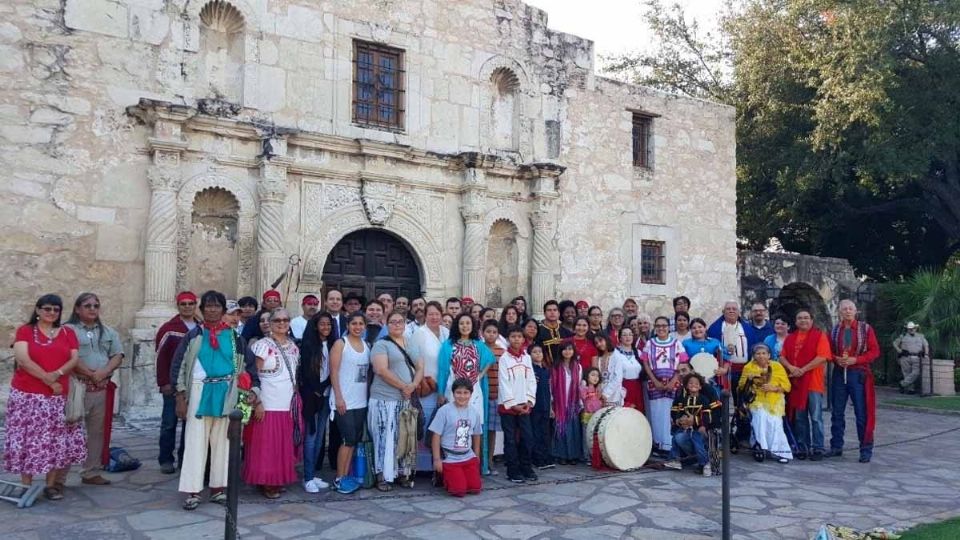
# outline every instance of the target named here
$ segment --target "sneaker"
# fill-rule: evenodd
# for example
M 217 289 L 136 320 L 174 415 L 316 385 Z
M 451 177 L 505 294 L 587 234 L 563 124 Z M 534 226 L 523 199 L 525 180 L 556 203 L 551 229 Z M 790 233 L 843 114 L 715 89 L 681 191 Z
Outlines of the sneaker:
M 532 471 L 528 472 L 530 473 L 524 473 L 523 477 L 526 482 L 534 482 L 538 481 L 538 476 Z
M 355 492 L 360 489 L 360 485 L 351 477 L 345 477 L 340 480 L 339 487 L 337 488 L 337 492 L 343 494 L 351 494 Z
M 678 460 L 675 459 L 664 462 L 664 468 L 674 470 L 682 470 L 682 463 Z
M 831 448 L 830 450 L 823 454 L 823 456 L 828 458 L 837 457 L 842 457 L 843 452 L 842 449 L 835 449 Z
M 330 484 L 318 477 L 313 477 L 312 482 L 320 489 L 326 489 L 330 488 Z
M 526 483 L 523 477 L 521 476 L 508 476 L 508 480 L 513 483 L 520 484 Z
M 712 476 L 712 469 L 710 464 L 709 463 L 705 465 L 704 466 L 702 472 L 702 473 L 704 477 L 708 477 Z
M 314 494 L 319 493 L 320 489 L 319 487 L 313 479 L 304 482 L 303 487 L 304 485 L 304 489 L 307 493 Z
M 334 490 L 339 491 L 341 483 L 342 478 L 335 478 L 335 479 L 330 487 L 330 488 Z

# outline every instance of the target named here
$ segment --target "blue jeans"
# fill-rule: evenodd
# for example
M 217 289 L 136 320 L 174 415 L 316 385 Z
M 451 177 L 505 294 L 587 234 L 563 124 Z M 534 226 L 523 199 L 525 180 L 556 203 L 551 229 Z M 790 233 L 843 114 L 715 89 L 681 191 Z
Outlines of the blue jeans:
M 177 424 L 181 422 L 176 415 L 176 399 L 174 394 L 169 395 L 163 395 L 163 405 L 161 417 L 158 463 L 162 465 L 174 463 L 174 457 L 173 453 L 176 446 L 176 438 Z M 184 441 L 182 435 L 178 450 L 177 463 L 182 463 L 184 451 Z
M 681 430 L 676 432 L 672 436 L 672 445 L 669 456 L 670 460 L 691 455 L 696 455 L 699 467 L 707 464 L 709 460 L 706 435 L 703 434 L 696 430 Z
M 329 417 L 329 401 L 324 400 L 320 410 L 314 416 L 313 420 L 316 426 L 315 433 L 309 433 L 309 420 L 305 422 L 303 445 L 304 458 L 303 465 L 303 476 L 305 482 L 309 481 L 318 476 L 316 471 L 318 462 L 323 445 L 327 425 Z
M 508 477 L 515 478 L 533 475 L 532 462 L 532 453 L 533 433 L 530 414 L 520 415 L 500 414 L 501 427 L 503 434 L 503 447 Z M 516 440 L 519 431 L 519 442 Z
M 823 412 L 822 414 L 823 396 L 820 392 L 808 392 L 808 400 L 806 409 L 796 412 L 794 423 L 794 432 L 799 452 L 823 451 L 824 445 Z
M 845 421 L 845 412 L 848 399 L 852 401 L 856 420 L 856 425 L 860 446 L 860 456 L 868 458 L 872 457 L 873 441 L 873 433 L 866 433 L 867 421 L 867 403 L 866 396 L 867 374 L 859 369 L 848 369 L 847 382 L 844 384 L 843 368 L 836 368 L 831 385 L 832 394 L 831 411 L 831 437 L 830 445 L 832 450 L 842 450 L 844 443 Z

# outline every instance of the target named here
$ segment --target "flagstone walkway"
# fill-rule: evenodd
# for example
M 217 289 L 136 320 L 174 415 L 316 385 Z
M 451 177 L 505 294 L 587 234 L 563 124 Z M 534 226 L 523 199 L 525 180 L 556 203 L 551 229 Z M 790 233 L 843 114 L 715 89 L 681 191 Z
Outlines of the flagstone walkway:
M 507 483 L 502 474 L 485 483 L 484 493 L 459 500 L 447 497 L 421 480 L 413 491 L 396 489 L 387 495 L 369 489 L 349 497 L 330 492 L 312 496 L 292 485 L 279 501 L 266 501 L 247 485 L 241 490 L 240 528 L 241 538 L 313 538 L 343 540 L 359 538 L 494 539 L 564 538 L 568 539 L 635 538 L 679 539 L 716 538 L 720 536 L 720 477 L 704 478 L 689 472 L 642 470 L 637 472 L 598 474 L 583 466 L 542 471 L 539 483 L 519 486 Z M 816 463 L 796 461 L 784 466 L 773 462 L 756 463 L 745 452 L 733 457 L 732 520 L 735 537 L 757 539 L 810 538 L 823 523 L 840 523 L 859 528 L 898 527 L 960 515 L 960 417 L 881 408 L 878 412 L 877 446 L 872 464 L 858 464 L 855 439 L 846 441 L 849 451 L 843 458 Z M 156 429 L 151 426 L 126 426 L 115 429 L 114 441 L 145 462 L 138 472 L 106 475 L 115 483 L 106 487 L 81 486 L 75 473 L 70 476 L 65 501 L 54 503 L 42 500 L 26 511 L 0 502 L 0 538 L 7 540 L 58 538 L 131 539 L 136 538 L 181 539 L 222 538 L 224 527 L 224 507 L 205 503 L 195 512 L 182 511 L 175 477 L 161 474 L 155 461 Z

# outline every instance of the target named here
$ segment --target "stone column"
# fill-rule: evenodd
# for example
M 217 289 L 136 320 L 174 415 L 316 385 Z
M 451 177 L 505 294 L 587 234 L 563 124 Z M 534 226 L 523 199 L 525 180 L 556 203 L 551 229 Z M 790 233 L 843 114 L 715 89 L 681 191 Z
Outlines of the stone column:
M 174 302 L 176 293 L 177 243 L 177 192 L 181 184 L 180 155 L 186 144 L 179 139 L 180 125 L 158 119 L 155 126 L 155 133 L 163 133 L 163 137 L 150 138 L 150 148 L 153 153 L 153 163 L 146 173 L 151 190 L 151 199 L 147 227 L 146 244 L 144 258 L 144 306 L 136 313 L 136 328 L 153 330 L 175 314 Z
M 259 288 L 257 294 L 262 294 L 286 269 L 287 257 L 284 251 L 284 205 L 287 193 L 287 170 L 290 162 L 286 155 L 286 140 L 281 137 L 264 139 L 263 144 L 264 152 L 260 162 L 260 180 L 257 187 L 259 202 L 259 216 L 257 236 L 258 284 Z
M 486 236 L 482 221 L 486 188 L 484 170 L 473 167 L 465 168 L 464 183 L 465 189 L 462 194 L 461 214 L 464 220 L 464 234 L 461 295 L 471 297 L 477 302 L 483 302 L 485 298 L 484 288 L 484 275 L 485 269 L 484 246 Z
M 532 205 L 531 222 L 533 229 L 533 252 L 531 262 L 531 296 L 528 307 L 532 315 L 538 318 L 543 316 L 543 304 L 556 296 L 556 274 L 558 270 L 557 250 L 554 242 L 557 225 L 555 200 L 560 197 L 556 189 L 556 179 L 564 171 L 563 167 L 547 164 L 537 164 L 529 167 L 533 185 L 531 191 L 534 198 Z

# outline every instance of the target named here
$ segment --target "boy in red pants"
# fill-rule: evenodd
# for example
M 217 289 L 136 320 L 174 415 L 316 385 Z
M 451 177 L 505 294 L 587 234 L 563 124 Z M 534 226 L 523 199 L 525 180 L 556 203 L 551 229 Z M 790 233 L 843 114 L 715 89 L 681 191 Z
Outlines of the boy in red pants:
M 482 487 L 479 458 L 483 431 L 482 418 L 469 404 L 473 387 L 469 379 L 457 379 L 452 383 L 453 402 L 448 402 L 437 411 L 428 429 L 434 434 L 432 439 L 433 469 L 442 475 L 445 487 L 449 494 L 461 498 L 468 493 L 475 494 L 480 492 Z

